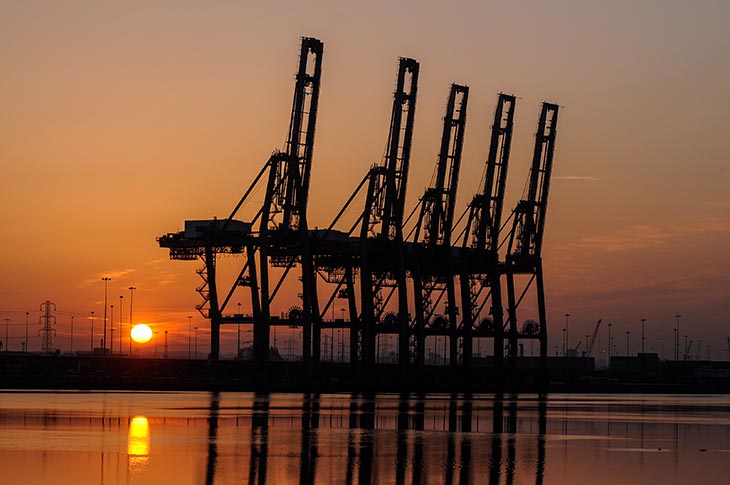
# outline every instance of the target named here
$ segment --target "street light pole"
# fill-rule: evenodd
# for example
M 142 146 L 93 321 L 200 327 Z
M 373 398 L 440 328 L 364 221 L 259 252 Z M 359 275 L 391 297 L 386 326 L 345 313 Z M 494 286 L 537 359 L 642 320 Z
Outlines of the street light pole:
M 29 349 L 29 338 L 28 334 L 29 322 L 29 312 L 25 312 L 26 316 L 25 335 L 25 350 L 28 351 Z
M 91 349 L 90 349 L 93 355 L 94 345 L 94 316 L 95 312 L 91 310 L 91 332 L 90 339 Z
M 120 295 L 119 298 L 119 354 L 121 355 L 123 352 L 123 342 L 122 338 L 123 334 L 123 295 Z
M 73 354 L 74 333 L 74 317 L 73 315 L 69 318 L 71 318 L 71 328 L 70 347 L 70 353 Z
M 163 356 L 166 360 L 168 357 L 168 330 L 165 330 L 164 333 L 164 339 L 165 337 L 164 344 L 164 356 Z
M 608 354 L 609 360 L 612 356 L 612 339 L 611 335 L 612 327 L 612 323 L 608 323 L 608 346 L 609 346 L 608 350 Z
M 132 345 L 131 330 L 133 326 L 133 293 L 136 287 L 131 286 L 128 288 L 130 291 L 130 299 L 129 322 L 129 330 L 130 328 L 129 337 L 129 352 L 130 358 L 132 355 Z
M 107 310 L 108 282 L 112 279 L 109 277 L 102 277 L 101 279 L 104 283 L 104 316 L 103 333 L 103 337 L 102 346 L 104 355 L 106 354 L 107 344 Z
M 195 333 L 195 359 L 199 358 L 198 357 L 198 327 L 194 327 Z
M 676 314 L 675 316 L 676 320 L 675 337 L 675 360 L 679 360 L 679 347 L 680 331 L 679 333 L 680 326 L 680 322 L 681 314 Z
M 567 350 L 569 347 L 569 317 L 572 316 L 568 313 L 566 313 L 565 316 L 566 321 L 565 332 L 565 345 L 564 354 L 567 355 Z
M 187 316 L 188 322 L 189 322 L 188 337 L 188 359 L 191 359 L 191 350 L 192 350 L 191 346 L 192 342 L 192 316 Z
M 642 317 L 641 321 L 642 325 L 641 330 L 642 328 L 641 339 L 642 343 L 641 347 L 642 351 L 642 354 L 645 353 L 645 323 L 646 319 Z
M 110 305 L 110 355 L 113 354 L 114 334 L 113 332 L 115 331 L 113 323 L 114 323 L 114 304 Z
M 626 356 L 629 357 L 630 355 L 630 348 L 629 344 L 630 340 L 630 331 L 626 331 Z
M 241 335 L 240 323 L 238 323 L 237 326 L 237 351 L 236 358 L 237 360 L 240 356 L 241 350 L 241 343 L 240 339 Z M 241 313 L 241 302 L 237 303 L 238 309 L 238 318 L 241 318 L 242 314 Z

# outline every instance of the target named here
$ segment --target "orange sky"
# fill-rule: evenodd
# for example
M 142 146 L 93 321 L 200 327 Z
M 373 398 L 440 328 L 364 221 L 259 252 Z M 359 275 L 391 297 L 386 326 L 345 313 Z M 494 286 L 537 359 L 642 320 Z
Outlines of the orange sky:
M 368 2 L 354 6 L 339 2 L 220 2 L 168 1 L 111 3 L 2 1 L 0 5 L 0 201 L 5 217 L 1 246 L 0 319 L 11 318 L 11 348 L 19 349 L 26 310 L 32 312 L 31 350 L 40 345 L 37 335 L 38 304 L 49 298 L 58 305 L 59 334 L 65 334 L 71 313 L 82 321 L 89 312 L 103 313 L 103 276 L 111 276 L 109 300 L 117 301 L 134 284 L 136 317 L 170 331 L 172 343 L 187 346 L 187 315 L 194 315 L 197 263 L 171 262 L 155 242 L 156 236 L 182 228 L 183 220 L 226 216 L 273 149 L 285 142 L 300 35 L 312 35 L 325 41 L 324 68 L 311 192 L 310 226 L 326 226 L 370 165 L 383 157 L 397 56 L 411 56 L 422 62 L 409 190 L 411 208 L 430 179 L 438 149 L 440 125 L 449 83 L 468 83 L 471 91 L 457 213 L 476 189 L 486 155 L 488 126 L 499 90 L 519 95 L 506 207 L 513 207 L 525 182 L 540 101 L 547 100 L 562 104 L 544 254 L 552 344 L 558 342 L 564 312 L 572 315 L 571 332 L 577 338 L 589 332 L 599 317 L 638 336 L 640 318 L 646 318 L 649 341 L 672 340 L 673 315 L 681 312 L 684 329 L 694 338 L 713 345 L 713 356 L 720 357 L 720 340 L 730 333 L 730 136 L 730 38 L 727 34 L 730 6 L 725 2 L 551 2 L 519 7 L 496 2 Z

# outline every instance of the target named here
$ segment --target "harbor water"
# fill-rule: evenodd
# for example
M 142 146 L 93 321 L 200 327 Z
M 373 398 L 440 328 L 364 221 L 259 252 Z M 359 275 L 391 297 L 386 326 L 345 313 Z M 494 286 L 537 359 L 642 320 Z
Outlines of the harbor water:
M 0 391 L 0 483 L 7 484 L 215 484 L 477 484 L 488 483 L 543 484 L 724 484 L 730 482 L 730 395 L 521 395 L 275 394 L 186 392 L 90 392 Z

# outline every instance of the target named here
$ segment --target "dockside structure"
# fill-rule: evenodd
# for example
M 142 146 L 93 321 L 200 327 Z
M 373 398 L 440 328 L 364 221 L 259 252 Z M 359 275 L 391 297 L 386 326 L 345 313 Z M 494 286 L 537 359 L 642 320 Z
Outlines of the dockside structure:
M 171 260 L 202 260 L 199 310 L 211 323 L 211 361 L 220 358 L 220 326 L 226 324 L 250 325 L 253 329 L 254 360 L 263 366 L 269 358 L 271 326 L 302 328 L 302 357 L 306 365 L 315 368 L 321 358 L 322 330 L 337 327 L 349 333 L 350 364 L 363 373 L 377 365 L 377 335 L 391 335 L 397 339 L 399 364 L 403 372 L 426 365 L 426 336 L 442 336 L 449 341 L 449 365 L 471 367 L 474 338 L 492 340 L 494 367 L 513 366 L 522 349 L 521 340 L 537 341 L 543 370 L 547 359 L 547 323 L 541 252 L 557 128 L 558 104 L 542 103 L 527 191 L 504 224 L 502 214 L 516 103 L 515 95 L 499 94 L 489 139 L 489 148 L 482 185 L 456 223 L 454 218 L 469 91 L 468 86 L 453 84 L 449 92 L 434 179 L 410 214 L 419 216 L 412 222 L 404 216 L 419 76 L 419 62 L 409 58 L 399 59 L 386 152 L 383 161 L 371 167 L 327 229 L 310 229 L 306 218 L 322 68 L 323 42 L 306 36 L 301 44 L 288 137 L 284 150 L 274 151 L 227 218 L 186 222 L 184 231 L 160 236 L 157 243 L 170 251 Z M 242 262 L 235 281 L 221 300 L 216 275 L 216 258 L 222 254 L 240 254 Z M 289 310 L 276 317 L 270 310 L 285 281 L 298 275 L 301 304 L 285 305 Z M 236 220 L 242 206 L 260 184 L 265 184 L 265 199 L 251 220 Z M 518 320 L 517 312 L 527 292 L 535 287 L 538 312 L 537 319 Z M 224 312 L 239 289 L 247 290 L 251 315 Z M 365 203 L 354 224 L 340 230 L 346 213 L 364 193 Z M 339 298 L 348 309 L 342 319 L 325 319 Z M 506 287 L 507 315 L 503 317 L 503 288 Z M 518 288 L 518 275 L 528 277 L 524 288 Z M 502 261 L 498 253 L 504 242 L 508 245 Z M 457 232 L 459 221 L 466 221 L 461 232 Z

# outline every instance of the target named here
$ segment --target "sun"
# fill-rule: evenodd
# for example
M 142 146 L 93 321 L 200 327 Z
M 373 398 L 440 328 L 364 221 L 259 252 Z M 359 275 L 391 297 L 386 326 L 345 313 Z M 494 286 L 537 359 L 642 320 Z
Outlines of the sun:
M 144 324 L 136 324 L 131 330 L 131 337 L 134 342 L 142 344 L 147 342 L 151 339 L 153 334 L 151 329 L 148 325 Z

